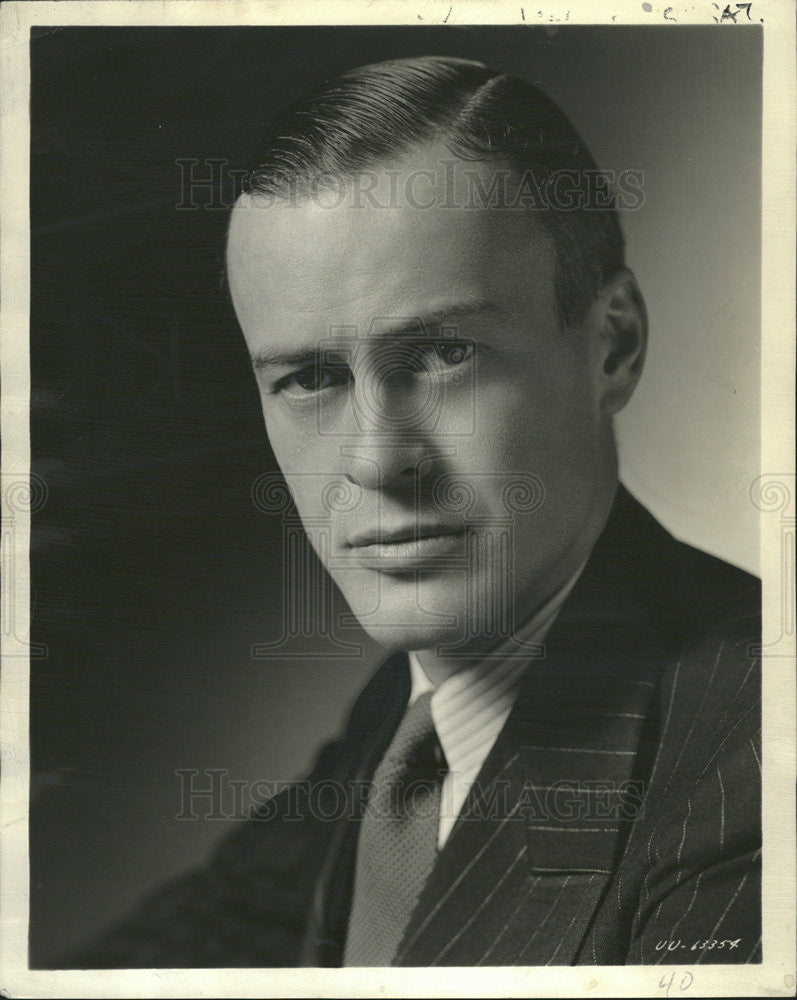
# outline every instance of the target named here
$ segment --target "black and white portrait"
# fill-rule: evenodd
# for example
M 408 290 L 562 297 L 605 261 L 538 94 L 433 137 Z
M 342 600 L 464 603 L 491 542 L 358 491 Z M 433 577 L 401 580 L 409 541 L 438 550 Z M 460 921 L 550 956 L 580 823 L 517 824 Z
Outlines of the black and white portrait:
M 169 5 L 166 20 L 82 22 L 34 17 L 22 40 L 29 60 L 29 268 L 24 322 L 13 290 L 3 332 L 11 373 L 4 385 L 4 437 L 28 443 L 3 461 L 4 577 L 7 571 L 4 668 L 29 726 L 29 753 L 5 780 L 5 805 L 27 786 L 26 927 L 13 939 L 32 976 L 100 973 L 105 990 L 124 990 L 117 970 L 362 970 L 362 976 L 417 970 L 638 969 L 640 996 L 698 992 L 715 966 L 734 966 L 749 996 L 790 988 L 766 963 L 789 952 L 767 921 L 766 866 L 776 850 L 764 819 L 762 780 L 773 754 L 761 681 L 791 697 L 794 481 L 771 438 L 765 375 L 779 356 L 766 337 L 771 249 L 779 244 L 767 189 L 764 5 L 709 9 L 704 23 L 670 24 L 680 12 L 643 3 L 634 23 L 577 24 L 568 11 L 518 10 L 511 25 L 408 12 L 405 23 L 233 23 L 193 23 Z M 781 795 L 772 823 L 791 823 Z

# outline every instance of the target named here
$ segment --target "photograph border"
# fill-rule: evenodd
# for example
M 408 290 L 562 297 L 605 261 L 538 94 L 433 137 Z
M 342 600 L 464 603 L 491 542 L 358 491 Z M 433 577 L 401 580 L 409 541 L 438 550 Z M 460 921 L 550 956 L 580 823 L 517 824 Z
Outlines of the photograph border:
M 791 0 L 755 0 L 752 8 L 764 29 L 762 224 L 761 462 L 758 493 L 760 514 L 763 593 L 763 821 L 767 848 L 763 853 L 763 963 L 755 965 L 580 967 L 465 969 L 199 969 L 33 971 L 28 968 L 28 790 L 30 763 L 28 719 L 30 662 L 37 652 L 17 636 L 28 634 L 30 622 L 30 514 L 42 486 L 30 474 L 30 425 L 29 32 L 34 25 L 380 25 L 506 25 L 536 23 L 625 25 L 659 23 L 675 31 L 683 24 L 716 24 L 716 30 L 734 31 L 734 23 L 715 2 L 693 5 L 617 0 L 600 14 L 590 0 L 535 5 L 534 10 L 503 2 L 395 4 L 381 0 L 353 0 L 320 5 L 310 0 L 226 4 L 201 0 L 103 0 L 29 3 L 13 0 L 0 7 L 2 115 L 0 119 L 0 277 L 3 291 L 0 315 L 2 382 L 3 620 L 0 713 L 2 769 L 0 788 L 0 994 L 11 997 L 348 996 L 598 996 L 793 996 L 795 989 L 795 696 L 794 553 L 796 496 L 794 474 L 795 164 L 795 18 Z M 6 628 L 10 606 L 17 629 Z

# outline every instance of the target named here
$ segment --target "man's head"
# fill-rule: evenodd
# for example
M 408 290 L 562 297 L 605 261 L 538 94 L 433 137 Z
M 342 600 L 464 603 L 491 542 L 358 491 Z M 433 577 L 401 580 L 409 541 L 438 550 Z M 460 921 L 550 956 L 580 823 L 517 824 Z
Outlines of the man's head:
M 471 647 L 505 633 L 570 578 L 586 556 L 606 516 L 617 478 L 611 419 L 630 397 L 641 369 L 645 338 L 644 310 L 633 277 L 624 268 L 622 239 L 615 212 L 595 183 L 596 166 L 576 133 L 555 105 L 527 83 L 463 60 L 425 57 L 360 68 L 324 85 L 278 120 L 230 221 L 227 270 L 233 302 L 253 359 L 269 437 L 310 539 L 365 628 L 388 647 L 421 648 L 464 641 Z

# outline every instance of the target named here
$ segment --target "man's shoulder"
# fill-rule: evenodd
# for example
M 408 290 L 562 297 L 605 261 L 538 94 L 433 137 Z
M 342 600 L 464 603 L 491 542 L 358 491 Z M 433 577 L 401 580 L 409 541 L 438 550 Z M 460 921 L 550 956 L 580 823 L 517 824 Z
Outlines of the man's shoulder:
M 656 708 L 658 753 L 653 775 L 660 804 L 666 803 L 671 815 L 676 815 L 691 802 L 693 810 L 703 794 L 714 809 L 719 788 L 741 794 L 752 809 L 756 805 L 760 775 L 761 681 L 761 580 L 726 561 L 674 538 L 650 513 L 632 500 L 644 525 L 640 535 L 645 560 L 654 567 L 660 584 L 651 586 L 645 600 L 655 607 L 670 645 L 657 688 Z
M 587 636 L 606 637 L 605 642 L 618 660 L 617 669 L 653 684 L 654 702 L 648 710 L 657 734 L 649 733 L 651 748 L 658 746 L 659 769 L 667 769 L 670 751 L 674 755 L 670 765 L 694 767 L 701 757 L 700 771 L 708 761 L 727 757 L 739 745 L 747 754 L 759 728 L 760 708 L 761 586 L 757 577 L 713 555 L 676 539 L 649 511 L 621 486 L 603 536 L 595 547 L 579 606 L 574 611 L 578 623 L 587 623 Z
M 707 761 L 725 759 L 741 746 L 748 753 L 750 740 L 757 746 L 760 732 L 761 682 L 761 641 L 760 610 L 756 602 L 742 596 L 714 610 L 712 614 L 696 621 L 675 648 L 659 685 L 659 715 L 667 725 L 666 742 L 678 748 L 679 759 L 701 752 Z
M 693 692 L 700 692 L 697 704 L 706 712 L 712 705 L 721 711 L 731 699 L 736 705 L 743 687 L 749 696 L 753 691 L 744 685 L 758 680 L 761 636 L 761 582 L 757 577 L 718 557 L 677 539 L 640 504 L 631 497 L 628 503 L 637 508 L 639 560 L 647 564 L 647 577 L 639 585 L 649 606 L 653 606 L 675 640 L 669 668 L 663 677 L 662 690 L 668 691 L 674 706 L 681 701 L 688 705 Z
M 725 560 L 677 539 L 638 501 L 621 485 L 614 508 L 601 545 L 614 558 L 639 599 L 654 613 L 682 627 L 685 635 L 692 636 L 728 626 L 736 633 L 740 629 L 760 628 L 761 584 L 757 577 Z
M 671 552 L 667 570 L 667 581 L 675 600 L 685 610 L 698 610 L 708 616 L 707 624 L 724 621 L 730 623 L 738 619 L 756 620 L 760 618 L 761 604 L 761 582 L 758 577 L 720 558 L 670 536 L 671 542 Z

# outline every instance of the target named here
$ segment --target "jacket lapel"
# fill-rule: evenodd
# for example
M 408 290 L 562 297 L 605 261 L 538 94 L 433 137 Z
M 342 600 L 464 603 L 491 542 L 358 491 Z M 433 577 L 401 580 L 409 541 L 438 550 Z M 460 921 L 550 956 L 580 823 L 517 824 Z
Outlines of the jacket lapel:
M 645 683 L 623 683 L 600 654 L 582 659 L 581 686 L 564 654 L 532 668 L 530 679 L 470 793 L 453 833 L 441 852 L 402 942 L 396 964 L 412 966 L 571 963 L 609 880 L 644 795 L 644 760 L 650 758 L 655 744 L 647 714 L 653 689 Z M 583 669 L 593 670 L 599 683 L 583 684 Z M 555 671 L 561 684 L 550 683 Z

